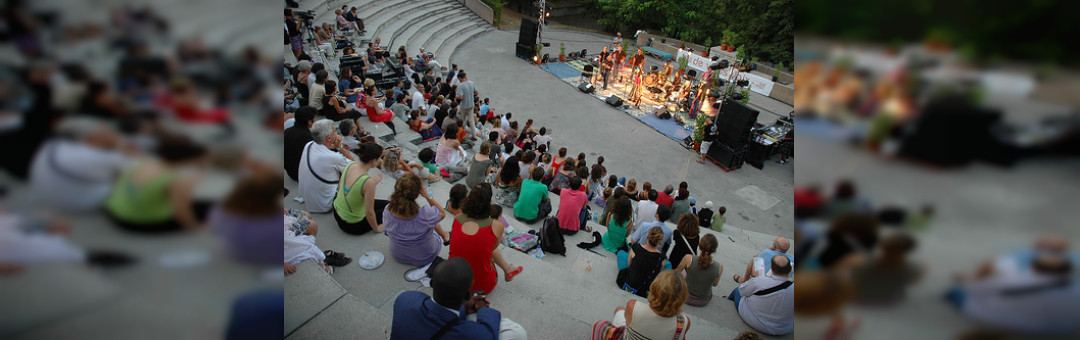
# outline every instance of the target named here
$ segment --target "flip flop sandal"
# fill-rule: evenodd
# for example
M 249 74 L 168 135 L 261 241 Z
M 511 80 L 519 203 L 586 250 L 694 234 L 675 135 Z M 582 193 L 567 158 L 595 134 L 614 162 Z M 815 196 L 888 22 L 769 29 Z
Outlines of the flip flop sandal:
M 517 269 L 511 272 L 505 274 L 505 281 L 508 282 L 512 281 L 515 276 L 519 274 L 523 271 L 523 267 L 518 265 Z

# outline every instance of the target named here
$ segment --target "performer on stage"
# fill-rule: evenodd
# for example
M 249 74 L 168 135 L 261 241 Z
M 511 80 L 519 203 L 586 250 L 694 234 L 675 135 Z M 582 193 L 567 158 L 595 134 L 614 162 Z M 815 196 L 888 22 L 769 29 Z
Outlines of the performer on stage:
M 663 70 L 661 74 L 662 76 L 662 83 L 667 85 L 670 81 L 669 77 L 670 77 L 673 71 L 672 61 L 668 60 L 663 67 Z
M 600 69 L 600 73 L 595 76 L 603 77 L 606 84 L 606 78 L 607 74 L 604 70 L 604 66 L 607 62 L 607 60 L 610 56 L 608 49 L 608 47 L 604 47 L 602 51 L 599 55 L 598 62 L 598 68 Z M 594 81 L 590 80 L 590 83 L 595 83 Z
M 638 49 L 636 54 L 634 56 L 631 61 L 631 65 L 636 72 L 642 72 L 644 67 L 645 57 L 642 49 Z
M 610 75 L 612 70 L 614 53 L 608 53 L 606 46 L 604 50 L 601 54 L 600 63 L 600 68 L 601 76 L 603 80 L 603 89 L 606 90 L 608 85 Z
M 613 53 L 613 73 L 612 75 L 615 82 L 619 82 L 619 74 L 623 63 L 626 58 L 626 54 L 621 45 L 616 48 L 616 49 Z

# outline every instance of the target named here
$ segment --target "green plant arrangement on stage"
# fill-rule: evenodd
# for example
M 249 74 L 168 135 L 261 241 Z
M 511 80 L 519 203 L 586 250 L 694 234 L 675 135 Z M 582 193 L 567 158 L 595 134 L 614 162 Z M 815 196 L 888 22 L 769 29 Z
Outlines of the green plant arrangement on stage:
M 566 50 L 565 43 L 560 43 L 560 51 L 559 58 L 560 62 L 564 62 L 566 57 L 566 53 L 565 55 Z
M 740 93 L 743 97 L 738 101 L 743 104 L 747 104 L 749 100 L 751 91 L 749 87 L 750 86 L 748 86 L 739 91 Z
M 679 57 L 677 61 L 678 65 L 678 70 L 685 70 L 688 66 L 688 61 L 687 57 Z
M 543 60 L 541 59 L 543 56 L 541 53 L 543 46 L 542 44 L 536 44 L 535 47 L 536 58 L 537 64 L 539 64 L 543 63 Z
M 780 74 L 780 70 L 784 68 L 785 64 L 782 62 L 775 66 L 775 68 L 772 77 L 773 82 L 778 82 L 778 78 Z
M 695 144 L 701 143 L 703 139 L 703 133 L 705 122 L 707 115 L 703 113 L 699 113 L 696 118 L 695 121 L 693 136 L 693 140 Z

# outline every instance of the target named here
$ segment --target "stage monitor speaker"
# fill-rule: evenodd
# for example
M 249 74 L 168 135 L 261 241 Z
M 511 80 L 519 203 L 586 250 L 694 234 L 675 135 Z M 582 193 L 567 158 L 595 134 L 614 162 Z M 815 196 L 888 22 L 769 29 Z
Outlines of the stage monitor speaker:
M 590 74 L 594 71 L 594 67 L 591 65 L 585 65 L 583 69 L 584 69 L 584 72 L 582 73 L 590 73 Z
M 578 89 L 582 92 L 587 93 L 591 93 L 595 90 L 594 86 L 590 83 L 583 83 L 578 86 Z
M 587 55 L 587 49 L 583 49 L 579 54 L 579 56 L 584 57 Z
M 618 107 L 623 105 L 623 101 L 620 97 L 613 95 L 611 96 L 610 96 L 606 99 L 605 100 L 606 103 L 614 107 Z
M 724 59 L 719 61 L 719 64 L 722 70 L 723 69 L 729 67 L 729 63 L 728 60 Z
M 693 78 L 697 76 L 697 74 L 696 70 L 688 70 L 686 74 L 686 77 L 689 78 Z
M 521 21 L 519 34 L 519 38 L 518 43 L 530 46 L 536 46 L 536 38 L 538 30 L 538 22 L 534 19 L 523 17 Z
M 660 119 L 667 120 L 667 119 L 671 119 L 672 117 L 671 113 L 669 113 L 667 107 L 663 106 L 654 109 L 653 114 Z
M 534 45 L 527 45 L 519 43 L 516 45 L 515 56 L 526 59 L 530 61 L 535 54 L 535 49 Z
M 708 156 L 730 170 L 741 167 L 745 159 L 745 150 L 740 147 L 733 148 L 733 147 L 719 143 L 714 142 L 710 147 L 707 153 Z

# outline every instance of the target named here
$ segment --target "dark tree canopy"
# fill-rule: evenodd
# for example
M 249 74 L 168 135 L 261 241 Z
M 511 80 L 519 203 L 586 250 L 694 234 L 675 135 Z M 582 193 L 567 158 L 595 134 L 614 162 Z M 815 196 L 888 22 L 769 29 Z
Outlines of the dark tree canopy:
M 891 44 L 925 41 L 944 44 L 956 48 L 958 52 L 977 61 L 991 61 L 997 59 L 1007 59 L 1077 65 L 1078 44 L 1070 43 L 1080 35 L 1080 27 L 1075 17 L 1080 11 L 1080 1 L 955 0 L 941 1 L 880 0 L 876 1 L 832 0 L 801 0 L 796 3 L 798 15 L 796 22 L 801 32 L 840 38 Z
M 593 9 L 598 17 L 598 23 L 610 29 L 627 33 L 642 29 L 694 43 L 711 46 L 721 45 L 724 34 L 728 32 L 733 45 L 745 47 L 749 55 L 765 61 L 790 63 L 793 57 L 795 16 L 793 0 L 591 0 Z

